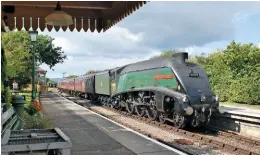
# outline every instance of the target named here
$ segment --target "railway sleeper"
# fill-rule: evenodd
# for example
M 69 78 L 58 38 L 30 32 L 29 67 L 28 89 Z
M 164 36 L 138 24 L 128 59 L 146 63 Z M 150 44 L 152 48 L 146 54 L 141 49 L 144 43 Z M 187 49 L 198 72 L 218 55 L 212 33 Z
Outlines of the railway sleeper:
M 184 134 L 194 137 L 196 139 L 208 142 L 212 144 L 221 149 L 224 149 L 234 151 L 238 153 L 253 155 L 260 155 L 257 153 L 251 152 L 244 149 L 238 148 L 234 146 L 224 143 L 217 141 L 213 139 L 208 138 L 201 136 L 200 135 L 191 133 L 184 130 L 179 129 L 169 126 L 165 125 L 164 128 L 167 128 L 173 130 L 174 132 L 178 132 Z M 137 115 L 131 115 L 130 113 L 130 116 L 134 116 L 134 117 L 144 121 L 149 122 L 158 126 L 158 125 L 162 125 L 162 124 L 156 121 L 152 121 L 148 118 L 136 116 Z M 238 135 L 234 136 L 236 135 L 230 137 L 240 140 L 243 140 L 249 143 L 253 143 L 253 140 L 248 139 L 250 138 L 245 138 L 241 136 Z M 113 109 L 113 111 L 116 111 L 121 113 L 122 114 L 129 114 L 129 113 Z M 232 134 L 222 132 L 221 135 L 225 135 L 228 137 Z M 102 114 L 96 110 L 92 109 L 94 111 L 104 116 L 106 116 Z M 140 128 L 136 128 L 137 131 L 141 131 L 141 129 Z M 105 117 L 109 117 L 111 119 L 116 120 L 112 117 L 107 116 Z M 255 144 L 259 144 L 257 140 L 255 143 Z

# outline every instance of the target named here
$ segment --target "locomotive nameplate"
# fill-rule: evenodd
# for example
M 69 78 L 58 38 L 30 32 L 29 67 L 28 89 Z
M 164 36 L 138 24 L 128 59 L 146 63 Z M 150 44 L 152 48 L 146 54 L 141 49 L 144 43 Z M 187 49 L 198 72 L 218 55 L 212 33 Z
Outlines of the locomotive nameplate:
M 167 75 L 155 75 L 154 78 L 157 79 L 172 79 L 173 77 L 173 75 L 171 74 Z

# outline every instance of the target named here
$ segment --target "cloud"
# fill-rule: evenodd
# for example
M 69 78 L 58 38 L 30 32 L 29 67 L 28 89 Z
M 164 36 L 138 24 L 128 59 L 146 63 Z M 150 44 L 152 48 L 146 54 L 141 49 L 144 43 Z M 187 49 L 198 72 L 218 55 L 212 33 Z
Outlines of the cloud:
M 134 33 L 125 28 L 115 26 L 110 32 L 102 34 L 94 33 L 74 32 L 76 33 L 58 32 L 44 32 L 45 35 L 49 35 L 56 38 L 54 44 L 57 46 L 61 46 L 65 52 L 68 58 L 63 64 L 58 64 L 54 67 L 54 71 L 49 70 L 47 65 L 42 65 L 41 68 L 48 70 L 47 75 L 51 77 L 61 77 L 63 72 L 67 72 L 68 76 L 70 74 L 82 75 L 89 70 L 102 70 L 116 67 L 148 59 L 153 56 L 161 53 L 160 49 L 153 48 L 139 43 L 141 42 L 143 37 L 142 33 Z
M 78 48 L 80 47 L 75 44 L 73 44 L 66 38 L 60 37 L 56 37 L 54 41 L 52 42 L 57 46 L 59 46 L 63 48 L 63 50 L 68 51 L 68 52 L 76 49 L 80 49 Z
M 255 13 L 251 12 L 249 13 L 235 13 L 234 17 L 233 18 L 233 22 L 238 22 L 244 20 L 245 22 L 246 19 L 254 14 Z
M 104 33 L 78 32 L 75 29 L 74 32 L 62 32 L 62 29 L 58 32 L 43 32 L 55 38 L 54 44 L 62 47 L 68 58 L 63 64 L 59 64 L 54 67 L 55 71 L 50 71 L 46 74 L 50 77 L 61 77 L 63 72 L 67 72 L 67 74 L 83 74 L 89 70 L 94 69 L 100 70 L 110 68 L 144 60 L 161 53 L 162 51 L 170 49 L 183 49 L 189 52 L 190 55 L 198 55 L 202 53 L 209 53 L 214 51 L 219 48 L 225 48 L 230 41 L 236 38 L 236 25 L 242 20 L 246 20 L 254 13 L 260 11 L 260 2 L 158 2 L 154 1 L 148 3 Z M 43 68 L 48 69 L 47 65 L 42 65 Z
M 128 27 L 130 31 L 137 32 L 143 32 L 144 40 L 143 38 L 143 43 L 156 47 L 167 48 L 186 47 L 194 45 L 197 46 L 202 46 L 210 42 L 215 42 L 225 40 L 230 40 L 235 39 L 235 24 L 233 18 L 240 13 L 240 16 L 245 15 L 249 16 L 252 13 L 260 11 L 260 2 L 186 2 L 150 2 L 131 16 L 130 16 L 122 22 L 118 24 L 123 27 Z
M 84 57 L 77 57 L 72 59 L 68 59 L 62 64 L 58 64 L 54 67 L 54 71 L 48 71 L 48 75 L 51 75 L 51 77 L 61 77 L 63 72 L 67 72 L 67 75 L 71 74 L 82 75 L 88 71 L 91 70 L 102 70 L 109 69 L 125 65 L 131 63 L 133 63 L 149 59 L 152 56 L 160 54 L 160 52 L 152 52 L 151 54 L 146 56 L 147 57 L 137 57 L 133 56 L 133 57 L 117 59 L 115 58 L 95 57 L 86 58 Z M 40 66 L 44 69 L 48 70 L 48 66 L 46 65 L 45 65 Z
M 201 55 L 202 53 L 207 54 L 209 54 L 216 51 L 216 50 L 220 50 L 225 49 L 230 42 L 228 41 L 217 41 L 219 42 L 214 42 L 206 44 L 202 46 L 197 46 L 195 45 L 183 48 L 180 48 L 180 50 L 185 51 L 189 53 L 189 56 Z

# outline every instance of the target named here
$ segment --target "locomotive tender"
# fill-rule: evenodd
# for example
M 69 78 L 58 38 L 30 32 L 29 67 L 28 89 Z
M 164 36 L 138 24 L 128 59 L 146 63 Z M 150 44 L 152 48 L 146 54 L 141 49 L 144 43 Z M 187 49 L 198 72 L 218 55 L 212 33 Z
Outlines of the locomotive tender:
M 58 87 L 60 91 L 66 91 L 91 100 L 94 101 L 99 101 L 105 106 L 109 106 L 120 110 L 125 109 L 131 114 L 135 113 L 140 116 L 146 115 L 153 120 L 158 120 L 163 123 L 167 121 L 173 122 L 174 126 L 180 128 L 184 128 L 188 123 L 193 127 L 197 127 L 202 124 L 209 123 L 211 115 L 213 111 L 223 112 L 219 107 L 218 97 L 211 91 L 209 81 L 204 69 L 200 67 L 195 63 L 187 62 L 188 56 L 187 52 L 173 54 L 171 59 L 167 58 L 161 58 L 134 63 L 112 69 L 75 78 L 65 80 L 58 82 Z

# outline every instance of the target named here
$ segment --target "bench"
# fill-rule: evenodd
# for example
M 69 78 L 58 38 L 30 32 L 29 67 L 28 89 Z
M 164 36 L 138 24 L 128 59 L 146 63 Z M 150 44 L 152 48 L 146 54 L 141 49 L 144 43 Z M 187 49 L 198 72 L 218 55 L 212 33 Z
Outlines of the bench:
M 7 109 L 7 107 L 6 103 L 2 103 L 2 104 L 1 108 L 2 106 L 1 120 L 1 124 L 2 128 L 1 133 L 1 138 L 7 129 L 14 130 L 18 130 L 20 127 L 20 123 L 21 123 L 19 118 L 17 114 L 16 113 L 13 108 L 11 108 Z
M 2 138 L 4 134 L 7 129 L 14 130 L 15 130 L 19 129 L 20 125 L 20 121 L 18 116 L 13 108 L 9 108 L 9 110 L 7 104 L 5 102 L 5 98 L 2 94 L 1 96 L 1 124 L 2 128 L 1 132 L 1 136 Z
M 2 95 L 1 112 L 1 123 L 2 127 L 1 134 L 1 154 L 6 155 L 13 153 L 31 153 L 35 152 L 36 153 L 53 154 L 54 152 L 58 152 L 62 155 L 70 155 L 70 148 L 72 147 L 72 143 L 68 137 L 58 128 L 50 129 L 30 129 L 20 130 L 22 121 L 27 122 L 27 121 L 20 118 L 17 114 L 13 108 L 7 108 L 7 104 L 4 101 Z

